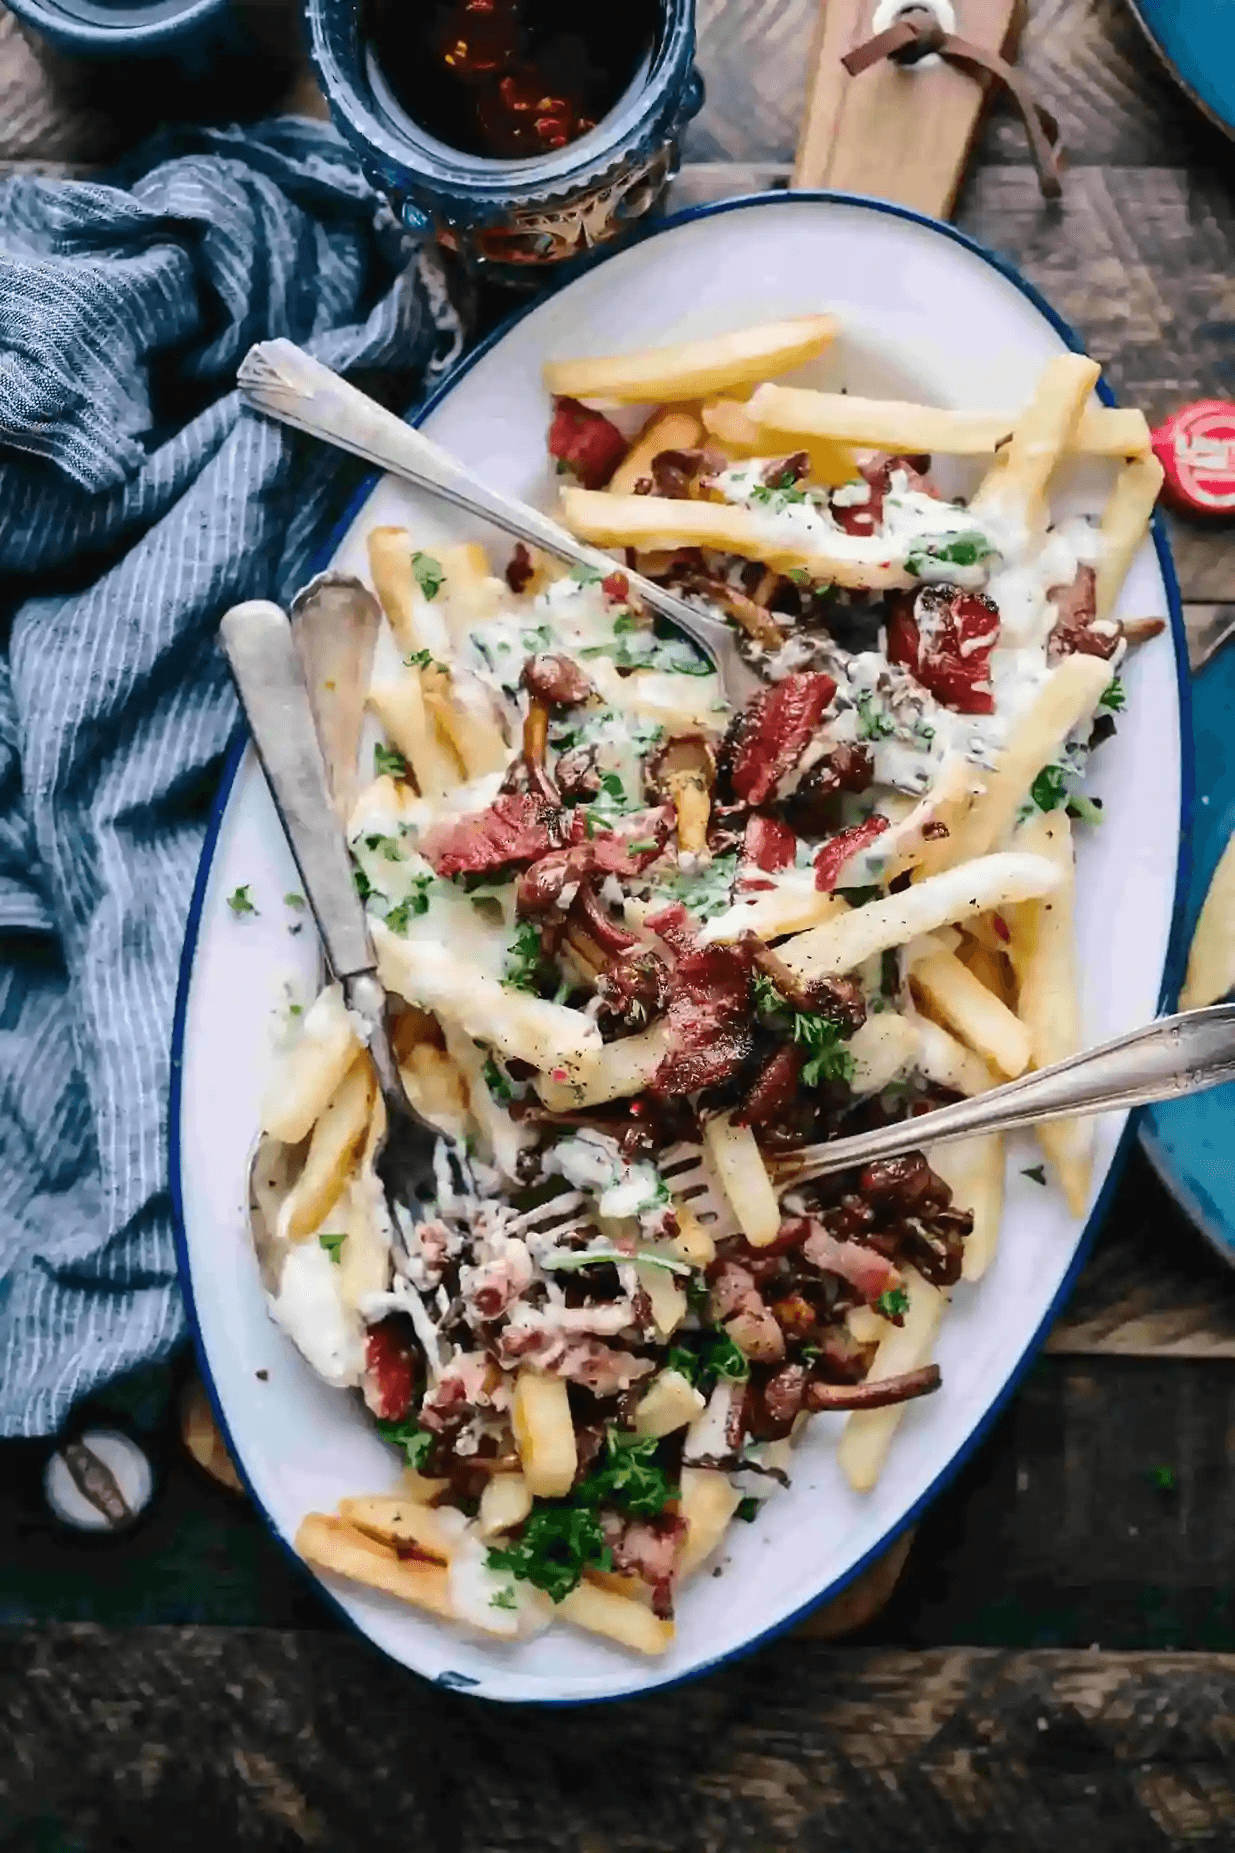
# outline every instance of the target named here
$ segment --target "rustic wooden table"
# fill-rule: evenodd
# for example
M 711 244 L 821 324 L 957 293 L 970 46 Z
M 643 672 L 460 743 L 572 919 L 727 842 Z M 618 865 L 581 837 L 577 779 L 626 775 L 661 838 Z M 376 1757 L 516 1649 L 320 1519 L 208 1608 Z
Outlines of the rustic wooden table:
M 406 1679 L 335 1627 L 241 1504 L 177 1465 L 150 1522 L 126 1544 L 86 1557 L 46 1526 L 34 1494 L 40 1450 L 11 1444 L 0 1468 L 0 1704 L 0 1848 L 341 1847 L 402 1827 L 430 1848 L 635 1853 L 668 1847 L 715 1849 L 1055 1848 L 1063 1826 L 1084 1850 L 1235 1845 L 1235 1779 L 1228 1719 L 1235 1701 L 1235 1581 L 1227 1558 L 1235 1514 L 1235 1277 L 1213 1256 L 1135 1154 L 1071 1305 L 995 1430 L 921 1526 L 907 1559 L 884 1566 L 881 1613 L 840 1648 L 836 1612 L 685 1692 L 576 1714 L 500 1713 Z M 1039 96 L 1059 117 L 1070 158 L 1062 204 L 1043 204 L 1018 123 L 995 109 L 956 214 L 964 229 L 1007 254 L 1081 331 L 1118 390 L 1157 418 L 1187 398 L 1235 395 L 1235 155 L 1160 72 L 1122 0 L 1032 0 L 1021 58 Z M 709 98 L 686 141 L 677 205 L 784 185 L 791 165 L 817 0 L 700 0 L 700 56 Z M 34 51 L 0 8 L 0 169 L 83 175 L 125 152 L 167 106 L 114 73 L 103 82 Z M 297 57 L 294 23 L 282 1 L 253 10 L 270 56 L 206 105 L 224 118 L 287 106 L 320 114 L 321 102 Z M 1235 538 L 1176 522 L 1172 535 L 1191 630 L 1235 600 Z M 168 1404 L 167 1383 L 150 1386 L 156 1434 Z M 176 110 L 202 114 L 202 99 L 184 92 Z

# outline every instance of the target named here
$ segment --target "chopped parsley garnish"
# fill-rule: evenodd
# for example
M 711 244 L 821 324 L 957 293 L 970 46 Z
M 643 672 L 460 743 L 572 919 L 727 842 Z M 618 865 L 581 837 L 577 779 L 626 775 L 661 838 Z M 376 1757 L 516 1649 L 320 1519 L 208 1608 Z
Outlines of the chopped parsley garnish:
M 426 669 L 431 667 L 445 674 L 450 674 L 447 666 L 434 659 L 429 649 L 426 648 L 406 655 L 403 659 L 405 666 L 411 668 Z
M 804 586 L 810 583 L 810 574 L 803 568 L 791 568 L 787 575 L 791 582 L 798 586 Z
M 650 1517 L 659 1515 L 678 1491 L 656 1459 L 659 1443 L 656 1438 L 627 1438 L 611 1428 L 607 1432 L 605 1462 L 574 1489 L 573 1500 L 584 1507 L 608 1506 L 636 1516 Z
M 489 1057 L 484 1064 L 483 1079 L 493 1097 L 501 1104 L 507 1104 L 515 1098 L 515 1091 L 508 1076 L 493 1057 Z
M 603 1507 L 638 1517 L 657 1517 L 679 1492 L 657 1460 L 658 1440 L 627 1438 L 608 1429 L 604 1463 L 575 1487 L 567 1501 L 538 1503 L 518 1536 L 505 1546 L 490 1549 L 485 1560 L 490 1570 L 506 1571 L 546 1592 L 557 1603 L 574 1589 L 588 1568 L 612 1569 L 612 1553 L 606 1544 L 597 1509 Z
M 620 635 L 630 633 L 641 627 L 633 612 L 628 609 L 620 609 L 613 618 L 613 627 L 614 633 Z
M 1031 787 L 1030 795 L 1037 808 L 1045 812 L 1058 808 L 1066 802 L 1068 795 L 1067 775 L 1063 767 L 1058 765 L 1048 765 L 1037 775 Z
M 340 1264 L 342 1247 L 346 1239 L 346 1232 L 324 1232 L 319 1234 L 318 1240 L 320 1245 L 327 1253 L 334 1264 Z
M 1073 790 L 1067 768 L 1056 763 L 1043 768 L 1034 781 L 1030 793 L 1033 802 L 1042 812 L 1049 812 L 1062 806 L 1070 817 L 1091 824 L 1102 822 L 1102 807 L 1100 802 Z
M 370 834 L 364 838 L 365 845 L 369 850 L 379 851 L 384 860 L 398 862 L 406 859 L 402 848 L 397 838 L 380 834 Z
M 1099 700 L 1098 706 L 1113 712 L 1119 712 L 1123 710 L 1126 704 L 1126 692 L 1120 676 L 1116 676 L 1108 686 Z
M 873 699 L 870 693 L 863 693 L 857 697 L 855 705 L 858 716 L 858 736 L 863 739 L 877 739 L 889 737 L 895 733 L 895 724 L 884 714 L 876 710 L 873 705 Z
M 408 765 L 402 753 L 379 742 L 374 747 L 374 764 L 375 776 L 386 775 L 399 780 L 406 780 L 408 776 Z
M 714 857 L 710 864 L 696 872 L 679 871 L 658 884 L 660 891 L 681 902 L 700 920 L 707 920 L 726 911 L 731 903 L 732 887 L 736 876 L 738 857 L 735 853 Z
M 1038 1165 L 1023 1169 L 1021 1174 L 1042 1187 L 1047 1186 L 1047 1179 L 1044 1166 Z
M 376 892 L 363 869 L 354 866 L 353 871 L 353 880 L 358 894 L 362 901 L 366 901 Z
M 258 911 L 250 898 L 250 888 L 248 883 L 237 887 L 227 898 L 227 904 L 233 915 L 238 919 L 249 915 L 256 915 Z
M 545 1505 L 534 1509 L 524 1525 L 521 1535 L 502 1548 L 490 1548 L 485 1561 L 490 1570 L 504 1570 L 546 1592 L 554 1602 L 561 1602 L 578 1584 L 588 1568 L 607 1570 L 612 1567 L 612 1553 L 605 1543 L 600 1523 L 593 1511 L 574 1505 Z
M 392 931 L 402 935 L 406 934 L 410 918 L 422 916 L 429 911 L 429 894 L 435 878 L 427 873 L 414 876 L 406 898 L 388 910 L 385 916 L 385 923 Z
M 904 1287 L 896 1287 L 883 1292 L 875 1303 L 877 1311 L 887 1318 L 895 1318 L 901 1316 L 908 1310 L 909 1298 L 907 1291 Z
M 601 787 L 606 795 L 617 804 L 624 801 L 626 794 L 624 785 L 620 775 L 614 771 L 601 772 L 600 779 Z
M 936 572 L 939 566 L 947 564 L 968 568 L 979 566 L 996 556 L 996 550 L 979 530 L 971 530 L 956 535 L 926 538 L 906 556 L 906 568 L 913 576 L 921 578 Z
M 417 551 L 412 554 L 412 570 L 421 591 L 426 600 L 431 601 L 435 599 L 444 582 L 445 576 L 443 568 L 438 560 L 429 554 Z
M 423 1428 L 411 1417 L 396 1421 L 377 1419 L 376 1426 L 383 1439 L 392 1445 L 402 1449 L 410 1466 L 419 1471 L 425 1464 L 435 1438 L 432 1432 Z
M 798 1010 L 783 997 L 772 980 L 763 973 L 755 973 L 754 984 L 756 1009 L 777 1027 L 789 1031 L 793 1042 L 809 1051 L 801 1076 L 804 1086 L 816 1087 L 827 1081 L 850 1081 L 854 1071 L 853 1057 L 841 1038 L 840 1028 L 833 1020 L 819 1013 Z
M 698 1345 L 679 1344 L 672 1347 L 666 1357 L 665 1368 L 675 1370 L 706 1395 L 719 1377 L 734 1382 L 746 1381 L 751 1367 L 746 1356 L 727 1333 L 712 1327 L 698 1336 Z M 705 1311 L 709 1294 L 704 1282 L 704 1306 L 694 1305 L 694 1311 Z M 696 1284 L 693 1280 L 686 1288 L 689 1301 L 692 1287 Z
M 757 1519 L 760 1508 L 760 1501 L 752 1496 L 742 1498 L 735 1509 L 735 1517 L 747 1523 L 752 1523 Z
M 1157 1465 L 1150 1469 L 1149 1478 L 1152 1484 L 1159 1490 L 1165 1492 L 1174 1491 L 1176 1486 L 1176 1477 L 1174 1469 L 1167 1465 Z
M 745 1354 L 728 1334 L 722 1332 L 717 1334 L 704 1346 L 702 1358 L 704 1372 L 733 1381 L 744 1381 L 749 1377 L 750 1369 L 749 1361 Z
M 580 563 L 571 567 L 569 573 L 570 578 L 578 584 L 583 586 L 601 583 L 604 575 L 590 566 Z
M 295 891 L 290 891 L 283 896 L 284 904 L 295 909 L 300 910 L 306 906 L 306 901 L 303 895 Z
M 810 499 L 807 490 L 798 486 L 791 472 L 785 472 L 771 484 L 757 484 L 750 490 L 749 500 L 754 503 L 779 509 L 792 504 L 804 504 Z
M 511 1611 L 518 1610 L 518 1597 L 512 1586 L 508 1586 L 495 1592 L 490 1599 L 490 1606 L 494 1608 Z
M 534 921 L 523 921 L 517 928 L 515 938 L 508 947 L 502 983 L 506 988 L 531 992 L 538 991 L 537 977 L 544 957 L 540 930 Z

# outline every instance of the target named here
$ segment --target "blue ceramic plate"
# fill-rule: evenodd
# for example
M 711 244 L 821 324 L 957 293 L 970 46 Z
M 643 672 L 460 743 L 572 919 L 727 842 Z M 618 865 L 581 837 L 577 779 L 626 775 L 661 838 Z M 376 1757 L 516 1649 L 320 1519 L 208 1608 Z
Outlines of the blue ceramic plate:
M 1199 106 L 1228 133 L 1235 134 L 1235 4 L 1230 0 L 1128 0 L 1151 41 Z
M 1235 1163 L 1232 1158 L 1232 1137 L 1235 1132 L 1235 1085 L 1148 1110 L 1142 1125 L 1142 1143 L 1164 1181 L 1225 1259 L 1235 1264 Z M 1235 758 L 1230 749 L 1231 718 L 1235 711 L 1235 649 L 1226 648 L 1193 683 L 1193 711 L 1198 801 L 1194 810 L 1192 870 L 1187 903 L 1187 931 L 1190 938 L 1216 865 L 1235 826 Z

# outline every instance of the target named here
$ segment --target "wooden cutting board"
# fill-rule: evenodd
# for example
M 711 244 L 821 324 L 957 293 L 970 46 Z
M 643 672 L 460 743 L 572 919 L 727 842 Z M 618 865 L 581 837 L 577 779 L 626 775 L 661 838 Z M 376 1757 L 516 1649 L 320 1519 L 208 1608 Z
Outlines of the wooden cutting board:
M 797 188 L 823 188 L 874 195 L 943 219 L 950 216 L 987 97 L 989 82 L 982 82 L 936 57 L 905 69 L 885 60 L 854 78 L 845 71 L 840 59 L 873 36 L 874 0 L 821 0 L 810 68 L 807 102 L 791 185 Z M 1012 59 L 1021 22 L 1023 0 L 954 0 L 956 34 Z

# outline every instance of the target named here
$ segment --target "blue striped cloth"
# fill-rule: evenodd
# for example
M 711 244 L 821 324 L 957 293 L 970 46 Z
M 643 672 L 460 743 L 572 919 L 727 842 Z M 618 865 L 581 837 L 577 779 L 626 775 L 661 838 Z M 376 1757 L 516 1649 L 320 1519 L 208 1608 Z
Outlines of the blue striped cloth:
M 241 411 L 231 383 L 250 343 L 281 334 L 406 406 L 458 350 L 459 329 L 429 255 L 416 251 L 329 127 L 287 118 L 250 130 L 191 131 L 158 140 L 105 183 L 13 178 L 0 187 L 0 589 L 8 650 L 0 664 L 0 1434 L 54 1433 L 75 1399 L 130 1367 L 165 1356 L 182 1333 L 167 1178 L 169 1042 L 180 945 L 206 818 L 237 708 L 214 638 L 226 606 L 253 595 L 288 600 L 358 481 L 360 467 Z

